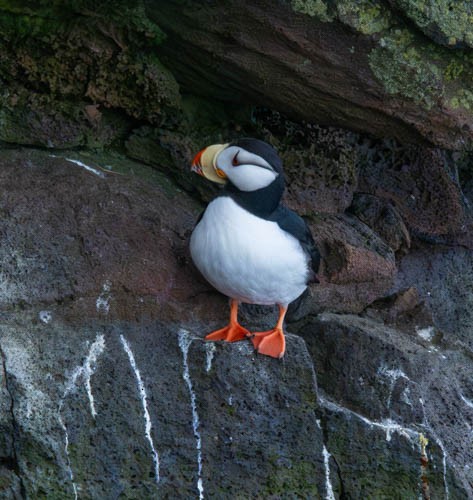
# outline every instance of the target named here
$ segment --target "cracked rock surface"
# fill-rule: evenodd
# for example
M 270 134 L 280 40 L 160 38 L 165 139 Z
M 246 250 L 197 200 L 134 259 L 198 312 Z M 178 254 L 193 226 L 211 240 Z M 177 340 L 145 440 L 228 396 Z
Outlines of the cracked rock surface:
M 457 292 L 472 286 L 470 250 L 419 243 L 395 264 L 393 249 L 353 215 L 313 217 L 312 229 L 325 249 L 328 269 L 288 324 L 288 349 L 283 362 L 255 355 L 250 342 L 231 344 L 204 343 L 204 334 L 227 321 L 227 301 L 202 280 L 188 260 L 187 239 L 202 206 L 162 174 L 136 176 L 140 166 L 127 159 L 128 173 L 103 168 L 103 160 L 70 152 L 60 157 L 39 151 L 14 149 L 0 153 L 0 181 L 4 189 L 1 202 L 0 343 L 2 362 L 0 373 L 0 497 L 5 498 L 297 498 L 467 498 L 472 495 L 473 371 L 471 361 L 470 295 Z M 275 313 L 272 309 L 248 306 L 242 310 L 242 322 L 252 330 L 271 324 Z M 347 300 L 358 275 L 359 290 L 372 286 L 371 294 Z M 379 265 L 359 275 L 360 264 L 378 259 Z M 334 256 L 334 235 L 344 244 L 342 256 Z

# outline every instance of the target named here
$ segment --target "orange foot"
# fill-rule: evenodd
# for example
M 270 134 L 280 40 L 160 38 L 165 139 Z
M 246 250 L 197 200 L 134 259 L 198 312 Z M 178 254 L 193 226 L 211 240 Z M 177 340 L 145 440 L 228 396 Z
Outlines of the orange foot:
M 252 338 L 252 342 L 258 353 L 270 356 L 276 358 L 283 358 L 285 351 L 285 338 L 282 329 L 277 327 L 272 330 L 261 332 L 256 332 Z
M 205 340 L 210 341 L 214 341 L 223 340 L 229 342 L 234 342 L 242 340 L 246 338 L 251 335 L 249 331 L 238 324 L 231 324 L 221 329 L 215 331 L 209 334 L 205 338 Z

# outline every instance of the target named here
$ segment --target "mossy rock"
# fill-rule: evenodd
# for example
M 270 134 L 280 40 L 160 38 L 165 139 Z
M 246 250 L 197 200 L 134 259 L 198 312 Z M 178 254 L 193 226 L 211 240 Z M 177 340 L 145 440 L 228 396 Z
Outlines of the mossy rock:
M 179 117 L 180 99 L 179 88 L 173 76 L 160 62 L 156 49 L 165 37 L 159 27 L 147 18 L 142 1 L 129 3 L 121 1 L 103 4 L 88 2 L 44 2 L 0 1 L 0 80 L 3 86 L 0 139 L 9 142 L 60 147 L 88 146 L 93 147 L 108 145 L 123 134 L 137 119 L 157 123 L 176 121 Z M 129 117 L 129 124 L 124 124 L 124 115 Z
M 390 0 L 390 2 L 396 9 L 400 9 L 408 18 L 416 24 L 419 29 L 437 43 L 451 47 L 473 47 L 473 6 L 471 2 L 462 0 L 458 1 L 444 0 L 437 0 L 433 2 L 428 2 L 424 0 Z

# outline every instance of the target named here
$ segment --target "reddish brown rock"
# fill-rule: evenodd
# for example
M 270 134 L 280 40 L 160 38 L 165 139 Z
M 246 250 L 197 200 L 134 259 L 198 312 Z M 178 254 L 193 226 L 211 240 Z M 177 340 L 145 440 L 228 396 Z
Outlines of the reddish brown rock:
M 380 199 L 374 196 L 359 193 L 355 195 L 350 211 L 377 233 L 395 252 L 402 250 L 407 251 L 411 244 L 411 238 L 402 218 L 399 213 L 389 201 Z
M 322 267 L 319 273 L 322 283 L 311 288 L 312 296 L 311 307 L 316 311 L 330 310 L 340 312 L 361 312 L 367 305 L 385 295 L 392 285 L 396 272 L 396 268 L 393 251 L 368 227 L 357 219 L 348 215 L 327 215 L 318 217 L 311 226 L 315 239 L 323 257 Z
M 377 27 L 371 27 L 370 22 L 376 14 L 388 9 L 384 4 L 376 9 L 362 5 L 359 10 L 359 26 L 352 22 L 348 30 L 349 17 L 340 14 L 348 5 L 341 6 L 336 14 L 323 2 L 274 2 L 267 0 L 256 2 L 228 0 L 220 3 L 147 2 L 147 11 L 150 17 L 163 28 L 168 37 L 162 48 L 163 60 L 186 91 L 229 102 L 258 103 L 301 120 L 344 127 L 381 136 L 393 136 L 405 142 L 432 143 L 455 149 L 471 148 L 473 122 L 469 103 L 456 95 L 458 85 L 467 85 L 463 78 L 459 81 L 447 69 L 453 58 L 461 66 L 461 56 L 429 43 L 417 33 L 412 33 L 395 12 L 388 12 L 384 23 Z M 398 22 L 400 29 L 389 29 Z
M 467 210 L 459 184 L 450 168 L 446 153 L 438 149 L 426 148 L 412 148 L 392 147 L 389 155 L 373 157 L 360 169 L 359 184 L 359 191 L 371 194 L 392 203 L 403 219 L 412 234 L 432 242 L 461 243 L 471 247 L 473 243 L 471 228 L 472 223 L 471 216 Z
M 198 295 L 212 289 L 201 278 L 191 264 L 187 253 L 188 237 L 201 208 L 187 196 L 163 178 L 158 177 L 163 185 L 146 183 L 137 178 L 102 171 L 91 161 L 96 174 L 66 159 L 35 151 L 2 152 L 0 163 L 0 181 L 6 193 L 1 208 L 4 215 L 0 223 L 2 265 L 0 302 L 4 306 L 18 303 L 31 304 L 42 302 L 70 302 L 72 316 L 101 314 L 95 300 L 101 295 L 110 297 L 110 313 L 112 317 L 129 318 L 138 314 L 165 317 L 193 315 L 203 305 L 208 317 L 220 310 L 206 306 L 207 295 Z M 192 300 L 192 310 L 183 306 Z M 212 303 L 219 300 L 213 295 Z

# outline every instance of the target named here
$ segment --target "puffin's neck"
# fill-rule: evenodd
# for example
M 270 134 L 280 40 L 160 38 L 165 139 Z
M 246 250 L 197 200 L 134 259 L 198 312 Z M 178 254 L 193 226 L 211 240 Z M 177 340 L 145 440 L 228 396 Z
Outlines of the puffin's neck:
M 241 191 L 229 182 L 225 187 L 222 193 L 222 196 L 230 196 L 238 205 L 257 216 L 263 218 L 269 217 L 279 205 L 284 189 L 284 180 L 282 175 L 280 175 L 267 187 L 254 191 Z

